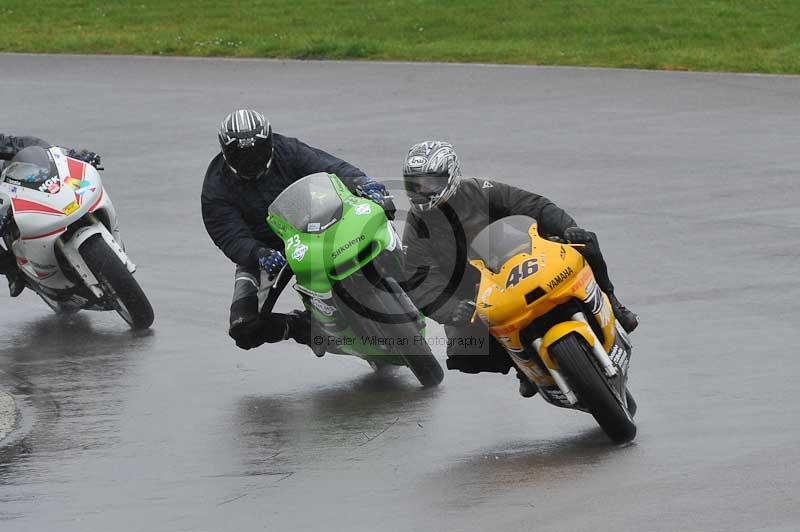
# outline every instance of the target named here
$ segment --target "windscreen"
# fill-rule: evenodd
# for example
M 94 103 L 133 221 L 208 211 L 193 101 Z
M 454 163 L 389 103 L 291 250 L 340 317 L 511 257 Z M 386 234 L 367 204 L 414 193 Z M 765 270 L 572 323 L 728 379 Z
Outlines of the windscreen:
M 273 202 L 269 208 L 269 213 L 276 215 L 284 219 L 296 229 L 301 232 L 312 233 L 323 231 L 342 216 L 342 203 L 327 174 L 323 173 L 317 173 L 305 177 L 297 181 L 284 190 Z
M 2 180 L 8 183 L 47 193 L 58 193 L 61 187 L 58 171 L 52 156 L 49 151 L 41 147 L 36 146 L 26 148 L 18 152 L 2 172 Z
M 512 257 L 522 252 L 531 253 L 531 239 L 528 233 L 529 227 L 537 221 L 532 217 L 518 215 L 497 220 L 482 230 L 473 240 L 471 244 L 472 256 L 481 259 L 492 272 L 499 273 L 502 265 Z

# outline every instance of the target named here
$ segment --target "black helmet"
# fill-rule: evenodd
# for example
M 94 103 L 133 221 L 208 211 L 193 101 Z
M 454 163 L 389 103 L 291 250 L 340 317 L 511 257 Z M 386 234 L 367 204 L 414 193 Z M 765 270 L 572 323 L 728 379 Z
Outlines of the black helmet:
M 273 148 L 273 137 L 271 125 L 261 113 L 251 110 L 242 109 L 229 114 L 221 123 L 218 136 L 224 158 L 229 168 L 238 176 L 244 179 L 253 180 L 263 177 L 268 171 L 272 162 Z
M 406 191 L 412 204 L 420 210 L 430 210 L 445 202 L 455 194 L 460 183 L 461 175 L 459 159 L 451 144 L 439 141 L 426 141 L 414 145 L 409 149 L 403 169 L 404 182 Z

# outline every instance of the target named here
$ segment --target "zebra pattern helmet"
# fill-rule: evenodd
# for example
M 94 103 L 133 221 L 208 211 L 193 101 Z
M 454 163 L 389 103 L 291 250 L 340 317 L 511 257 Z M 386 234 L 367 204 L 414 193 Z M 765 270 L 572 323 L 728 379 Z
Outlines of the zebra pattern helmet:
M 461 171 L 458 157 L 453 147 L 450 143 L 439 141 L 427 141 L 415 144 L 409 149 L 403 169 L 404 185 L 410 201 L 413 206 L 423 211 L 432 209 L 444 203 L 455 194 L 459 186 L 461 178 Z
M 235 175 L 247 180 L 256 180 L 267 174 L 271 165 L 273 153 L 273 137 L 271 125 L 261 113 L 251 110 L 240 109 L 229 114 L 221 123 L 218 136 L 224 159 L 228 166 Z

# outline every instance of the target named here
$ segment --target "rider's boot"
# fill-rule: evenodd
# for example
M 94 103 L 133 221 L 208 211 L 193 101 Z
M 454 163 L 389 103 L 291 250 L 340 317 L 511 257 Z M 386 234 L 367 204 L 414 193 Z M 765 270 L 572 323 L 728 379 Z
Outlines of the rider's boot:
M 607 294 L 609 298 L 615 316 L 627 333 L 631 333 L 635 330 L 639 323 L 638 316 L 623 305 L 614 294 L 613 292 Z
M 534 384 L 521 372 L 517 369 L 517 377 L 520 382 L 519 388 L 519 392 L 522 397 L 528 398 L 532 397 L 536 394 L 538 390 L 535 384 Z
M 0 273 L 5 274 L 7 278 L 11 297 L 18 297 L 25 287 L 24 277 L 17 266 L 14 254 L 0 247 Z
M 318 329 L 312 320 L 309 311 L 294 311 L 287 315 L 287 331 L 285 339 L 292 338 L 298 343 L 308 345 L 317 357 L 321 357 L 325 355 L 326 351 L 322 341 L 323 339 Z
M 8 279 L 9 291 L 11 297 L 18 297 L 24 290 L 26 285 L 25 284 L 24 278 L 20 271 L 18 269 L 10 271 L 6 274 Z

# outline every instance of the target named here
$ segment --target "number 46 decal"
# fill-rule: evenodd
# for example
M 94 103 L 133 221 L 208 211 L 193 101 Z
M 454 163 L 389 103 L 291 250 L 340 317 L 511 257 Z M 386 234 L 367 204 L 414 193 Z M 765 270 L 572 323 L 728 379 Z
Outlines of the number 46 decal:
M 534 258 L 533 259 L 529 259 L 522 263 L 515 266 L 509 273 L 506 284 L 506 288 L 515 286 L 528 277 L 534 274 L 538 271 L 538 260 Z

